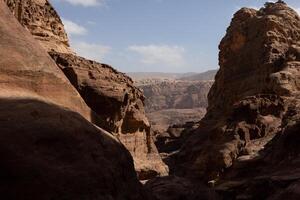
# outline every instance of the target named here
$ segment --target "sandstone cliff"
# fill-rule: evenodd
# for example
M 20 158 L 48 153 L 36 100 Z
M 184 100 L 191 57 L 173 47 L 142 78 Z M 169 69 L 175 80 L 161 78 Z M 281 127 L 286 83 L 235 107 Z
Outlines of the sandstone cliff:
M 50 3 L 46 0 L 5 0 L 8 6 L 22 25 L 27 28 L 40 43 L 51 55 L 65 75 L 80 94 L 86 103 L 96 114 L 92 117 L 94 122 L 108 131 L 116 133 L 116 135 L 128 149 L 134 158 L 136 169 L 141 179 L 148 179 L 154 176 L 167 174 L 168 170 L 160 158 L 150 135 L 150 125 L 144 113 L 144 98 L 141 92 L 133 86 L 132 80 L 123 74 L 104 64 L 97 63 L 77 56 L 69 49 L 68 38 L 60 18 Z
M 184 81 L 175 79 L 173 80 L 162 80 L 152 79 L 152 81 L 148 80 L 146 85 L 145 80 L 139 80 L 136 84 L 143 83 L 138 86 L 143 91 L 146 98 L 145 105 L 146 114 L 149 119 L 151 126 L 151 128 L 154 132 L 155 143 L 165 163 L 169 163 L 169 156 L 178 151 L 185 140 L 189 131 L 183 131 L 185 128 L 192 127 L 203 118 L 206 112 L 207 102 L 207 95 L 213 83 L 208 75 L 208 79 L 204 81 Z M 198 74 L 199 78 L 202 74 Z
M 176 124 L 184 124 L 192 121 L 196 122 L 201 120 L 206 113 L 207 101 L 207 97 L 209 90 L 213 83 L 214 82 L 208 79 L 204 81 L 184 81 L 175 79 L 171 80 L 167 80 L 165 79 L 161 80 L 155 79 L 149 80 L 145 79 L 137 81 L 137 85 L 143 92 L 146 98 L 145 105 L 145 109 L 147 117 L 149 118 L 152 129 L 158 134 L 166 132 L 169 126 Z
M 264 7 L 259 10 L 244 8 L 236 13 L 227 32 L 220 45 L 220 52 L 219 57 L 220 69 L 217 74 L 215 82 L 208 96 L 208 111 L 204 119 L 200 122 L 199 127 L 190 136 L 174 160 L 175 174 L 191 181 L 200 186 L 201 182 L 207 183 L 224 199 L 299 199 L 300 180 L 299 175 L 300 166 L 299 159 L 299 138 L 300 88 L 300 19 L 297 13 L 281 1 L 274 3 L 266 3 Z M 153 193 L 157 192 L 157 199 L 169 199 L 160 195 L 167 191 L 172 192 L 181 191 L 169 181 L 154 180 L 147 185 Z M 154 186 L 158 181 L 164 189 L 160 190 Z M 189 188 L 192 193 L 194 188 Z M 219 198 L 215 195 L 213 199 Z
M 157 83 L 150 84 L 139 86 L 143 91 L 146 98 L 146 111 L 150 112 L 167 109 L 189 109 L 202 107 L 203 108 L 207 108 L 207 97 L 209 90 L 213 83 L 213 81 L 179 81 L 175 80 L 173 81 L 164 81 Z
M 118 200 L 129 199 L 147 199 L 142 190 L 135 173 L 131 156 L 123 146 L 107 132 L 90 123 L 92 113 L 78 93 L 72 86 L 47 53 L 21 25 L 16 20 L 3 1 L 0 1 L 0 127 L 0 149 L 1 161 L 0 168 L 1 184 L 0 195 L 2 199 L 28 200 L 43 199 L 99 199 L 103 200 L 110 199 Z
M 113 133 L 118 137 L 131 153 L 134 159 L 136 168 L 140 179 L 145 180 L 160 175 L 168 175 L 168 168 L 163 164 L 154 144 L 151 135 L 149 122 L 145 115 L 144 106 L 144 97 L 140 90 L 133 86 L 132 80 L 128 77 L 109 66 L 92 61 L 70 54 L 62 54 L 54 52 L 50 52 L 50 54 L 60 68 L 65 74 L 73 85 L 79 92 L 90 108 L 97 113 L 100 119 L 100 126 Z
M 66 53 L 72 53 L 69 47 L 69 43 L 68 38 L 61 20 L 59 16 L 55 10 L 47 0 L 4 0 L 10 9 L 16 17 L 20 23 L 30 31 L 34 38 L 38 40 L 47 51 L 53 50 L 57 52 Z
M 299 76 L 298 57 L 300 22 L 298 14 L 283 3 L 270 4 L 258 11 L 251 9 L 244 8 L 236 13 L 228 30 L 220 45 L 220 69 L 216 76 L 216 80 L 208 96 L 209 105 L 207 115 L 201 123 L 198 133 L 193 136 L 182 151 L 182 155 L 190 168 L 189 172 L 196 170 L 199 176 L 205 176 L 209 179 L 216 178 L 237 159 L 242 155 L 255 156 L 282 128 L 282 120 L 292 100 L 297 99 L 296 95 L 299 91 Z M 196 156 L 191 156 L 184 157 L 185 153 Z M 196 150 L 190 146 L 196 146 Z M 207 154 L 208 148 L 211 153 Z

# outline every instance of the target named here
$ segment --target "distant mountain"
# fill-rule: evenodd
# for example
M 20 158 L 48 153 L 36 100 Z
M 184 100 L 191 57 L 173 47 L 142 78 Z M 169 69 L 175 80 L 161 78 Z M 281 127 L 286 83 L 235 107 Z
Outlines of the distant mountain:
M 189 75 L 184 75 L 179 78 L 179 80 L 192 81 L 199 81 L 214 80 L 216 74 L 218 70 L 211 70 L 201 73 L 197 73 Z
M 172 79 L 170 80 L 178 79 L 182 77 L 195 75 L 198 73 L 192 73 L 194 72 L 188 73 L 172 73 L 154 72 L 131 72 L 126 74 L 131 77 L 133 79 L 137 81 L 141 80 L 150 79 Z
M 128 73 L 127 75 L 131 76 L 136 84 L 143 92 L 146 98 L 145 105 L 145 110 L 152 126 L 152 129 L 158 133 L 164 133 L 169 126 L 180 123 L 181 124 L 191 121 L 199 121 L 206 114 L 207 100 L 207 95 L 214 81 L 213 81 L 217 70 L 211 70 L 203 73 L 171 73 L 149 72 L 144 72 Z
M 150 80 L 184 80 L 193 81 L 202 80 L 200 81 L 207 80 L 213 80 L 217 70 L 212 70 L 202 73 L 189 72 L 187 73 L 173 73 L 153 72 L 131 72 L 126 74 L 129 76 L 137 82 L 141 81 Z

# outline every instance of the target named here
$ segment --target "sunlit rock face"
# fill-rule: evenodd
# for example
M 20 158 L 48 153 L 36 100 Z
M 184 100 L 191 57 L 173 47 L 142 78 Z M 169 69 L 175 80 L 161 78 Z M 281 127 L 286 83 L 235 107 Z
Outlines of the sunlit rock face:
M 134 168 L 132 158 L 123 145 L 110 134 L 92 123 L 95 116 L 76 90 L 48 54 L 24 27 L 19 24 L 4 2 L 0 0 L 0 112 L 0 153 L 1 157 L 0 166 L 0 195 L 2 199 L 13 199 L 17 200 L 30 199 L 99 199 L 104 200 L 147 199 L 137 178 Z
M 162 161 L 153 142 L 150 132 L 150 125 L 144 111 L 144 97 L 141 91 L 134 86 L 132 80 L 124 74 L 117 71 L 110 66 L 92 61 L 70 54 L 62 54 L 54 52 L 50 52 L 50 54 L 60 68 L 65 74 L 92 110 L 96 112 L 99 117 L 101 127 L 113 133 L 118 137 L 131 153 L 134 159 L 135 165 L 140 179 L 144 180 L 152 177 L 166 175 L 168 174 L 168 169 Z
M 225 36 L 219 45 L 220 51 L 219 58 L 220 68 L 208 97 L 208 112 L 198 128 L 187 141 L 176 158 L 175 173 L 178 175 L 200 180 L 217 186 L 216 190 L 227 198 L 260 199 L 279 199 L 289 194 L 292 199 L 299 198 L 299 194 L 295 191 L 299 188 L 299 178 L 297 174 L 300 169 L 299 156 L 299 145 L 294 145 L 300 138 L 294 133 L 299 132 L 299 117 L 300 109 L 299 105 L 300 77 L 300 19 L 297 13 L 282 2 L 268 3 L 262 9 L 258 10 L 243 8 L 235 14 Z M 259 187 L 267 182 L 263 190 Z
M 21 24 L 29 30 L 34 37 L 34 38 L 38 40 L 47 51 L 53 50 L 57 52 L 66 53 L 72 53 L 72 51 L 70 50 L 68 38 L 61 20 L 59 16 L 50 3 L 46 0 L 4 0 L 12 12 Z
M 34 37 L 51 56 L 61 70 L 80 94 L 84 101 L 93 111 L 93 122 L 110 132 L 115 133 L 116 135 L 128 149 L 131 153 L 134 159 L 136 169 L 141 179 L 148 179 L 157 176 L 168 175 L 168 169 L 161 159 L 152 140 L 150 129 L 150 125 L 144 111 L 144 97 L 140 90 L 135 87 L 131 79 L 124 74 L 107 65 L 88 60 L 78 56 L 69 48 L 69 41 L 64 26 L 59 16 L 55 10 L 47 0 L 4 0 L 12 12 L 19 21 Z

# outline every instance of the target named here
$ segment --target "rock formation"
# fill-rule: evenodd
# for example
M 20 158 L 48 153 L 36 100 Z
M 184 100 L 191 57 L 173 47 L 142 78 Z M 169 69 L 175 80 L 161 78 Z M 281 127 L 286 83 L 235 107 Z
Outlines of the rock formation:
M 44 49 L 34 39 L 16 20 L 3 1 L 0 1 L 0 100 L 0 152 L 1 158 L 0 171 L 0 195 L 2 199 L 76 199 L 98 199 L 102 200 L 147 199 L 142 190 L 135 173 L 132 158 L 127 150 L 107 132 L 95 126 L 87 120 L 94 119 L 90 110 Z
M 55 64 L 49 55 L 45 51 L 41 50 L 41 47 L 33 41 L 32 36 L 14 20 L 13 15 L 7 12 L 7 6 L 1 2 L 2 11 L 0 40 L 1 44 L 1 78 L 0 76 L 2 95 L 13 98 L 22 96 L 27 97 L 43 99 L 47 99 L 47 101 L 63 106 L 79 113 L 84 116 L 88 120 L 92 121 L 92 113 L 78 93 L 72 86 L 61 71 Z
M 296 99 L 296 95 L 299 91 L 299 73 L 297 48 L 299 48 L 300 30 L 300 21 L 297 13 L 282 3 L 270 3 L 264 8 L 258 11 L 251 9 L 244 8 L 236 13 L 228 30 L 220 45 L 220 69 L 216 76 L 216 80 L 208 96 L 209 105 L 207 114 L 198 131 L 183 150 L 182 155 L 186 152 L 192 152 L 193 158 L 190 156 L 185 158 L 191 171 L 196 170 L 199 176 L 207 176 L 208 180 L 218 177 L 223 170 L 231 166 L 234 161 L 241 155 L 255 156 L 258 151 L 282 129 L 282 120 L 292 99 Z M 210 154 L 206 153 L 209 147 Z M 190 147 L 192 146 L 198 149 L 196 150 Z
M 219 57 L 220 69 L 217 74 L 215 82 L 208 96 L 208 111 L 204 119 L 200 123 L 198 129 L 193 132 L 174 159 L 175 174 L 198 183 L 208 183 L 224 199 L 299 199 L 300 178 L 299 173 L 300 168 L 299 157 L 300 150 L 299 146 L 300 86 L 300 18 L 296 12 L 281 1 L 276 3 L 266 3 L 264 7 L 259 10 L 243 8 L 235 14 L 230 26 L 219 47 L 220 51 Z M 162 191 L 154 187 L 155 182 L 148 186 L 153 193 Z M 166 179 L 162 184 L 166 187 L 165 191 L 172 188 Z
M 189 128 L 196 127 L 198 122 L 203 118 L 206 112 L 207 102 L 207 95 L 213 83 L 209 75 L 205 81 L 201 73 L 196 75 L 202 80 L 198 81 L 186 81 L 174 79 L 173 80 L 159 79 L 139 79 L 134 83 L 143 91 L 146 98 L 145 105 L 146 114 L 150 122 L 156 146 L 165 163 L 169 164 L 170 157 L 179 150 L 187 137 L 191 131 Z
M 184 124 L 192 121 L 196 122 L 201 120 L 206 113 L 207 101 L 207 97 L 209 90 L 213 83 L 213 81 L 205 80 L 207 81 L 184 81 L 174 79 L 176 80 L 163 80 L 159 81 L 155 80 L 146 84 L 138 85 L 139 88 L 143 91 L 146 98 L 145 105 L 146 114 L 150 121 L 153 130 L 158 134 L 165 132 L 169 126 L 176 124 Z
M 151 84 L 140 86 L 143 91 L 146 98 L 146 111 L 150 112 L 167 109 L 189 109 L 202 107 L 203 108 L 207 108 L 207 95 L 209 90 L 213 83 L 213 81 L 179 81 L 173 80 L 175 81 L 165 81 L 158 83 Z
M 133 82 L 130 78 L 107 65 L 88 60 L 71 54 L 63 54 L 54 52 L 50 52 L 50 54 L 60 68 L 65 74 L 76 89 L 78 90 L 82 97 L 91 109 L 96 112 L 100 119 L 100 126 L 113 133 L 118 137 L 131 153 L 134 158 L 136 169 L 140 179 L 145 180 L 160 175 L 168 175 L 168 168 L 163 164 L 154 144 L 150 132 L 150 125 L 145 115 L 144 106 L 144 97 L 140 90 L 133 86 Z
M 185 178 L 173 176 L 169 176 L 167 177 L 159 177 L 151 180 L 146 183 L 145 187 L 152 193 L 153 197 L 154 200 L 210 200 L 219 199 L 218 195 L 211 189 L 206 186 L 202 184 L 197 183 Z
M 47 51 L 53 50 L 57 52 L 64 53 L 72 53 L 69 47 L 69 43 L 68 38 L 61 20 L 59 16 L 55 10 L 47 0 L 4 0 L 7 4 L 10 9 L 16 17 L 20 23 L 30 31 L 34 38 L 38 40 Z
M 78 91 L 86 103 L 96 114 L 92 116 L 92 120 L 108 131 L 115 133 L 131 153 L 134 158 L 136 169 L 141 179 L 147 179 L 159 175 L 166 175 L 168 171 L 167 167 L 163 164 L 150 135 L 150 125 L 144 113 L 144 98 L 141 92 L 133 86 L 132 80 L 123 74 L 104 64 L 97 63 L 77 56 L 69 49 L 68 40 L 64 27 L 59 17 L 54 9 L 47 0 L 5 0 L 8 6 L 22 25 L 28 29 L 32 34 L 50 54 L 72 84 Z

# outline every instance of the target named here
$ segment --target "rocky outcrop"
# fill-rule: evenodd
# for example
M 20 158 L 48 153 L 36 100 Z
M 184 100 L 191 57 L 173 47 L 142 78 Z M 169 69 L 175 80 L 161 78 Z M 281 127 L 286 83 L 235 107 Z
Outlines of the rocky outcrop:
M 24 28 L 18 24 L 18 23 L 7 9 L 7 6 L 1 1 L 1 30 L 0 38 L 1 50 L 0 70 L 1 74 L 0 78 L 2 95 L 13 98 L 18 97 L 33 97 L 48 101 L 67 108 L 79 113 L 88 120 L 92 121 L 92 116 L 93 114 L 82 99 L 76 90 L 75 90 L 61 71 L 56 65 L 46 51 L 43 51 L 42 47 L 35 42 L 29 32 L 26 32 Z
M 118 137 L 131 153 L 134 158 L 136 169 L 140 179 L 144 180 L 156 176 L 167 175 L 168 171 L 167 167 L 163 164 L 154 144 L 150 132 L 150 125 L 144 111 L 144 97 L 140 90 L 133 86 L 132 80 L 128 77 L 109 66 L 92 61 L 70 54 L 62 54 L 54 52 L 49 53 L 68 78 L 75 88 L 78 90 L 82 97 L 92 110 L 95 111 L 100 118 L 102 127 L 113 133 Z
M 210 185 L 224 199 L 299 199 L 300 168 L 299 159 L 299 139 L 300 87 L 300 19 L 297 13 L 280 0 L 276 3 L 266 3 L 262 9 L 258 10 L 243 8 L 235 14 L 230 26 L 220 45 L 220 53 L 219 57 L 220 69 L 216 76 L 216 80 L 208 96 L 208 111 L 204 119 L 199 123 L 199 127 L 192 133 L 174 159 L 175 174 L 193 181 Z
M 171 126 L 164 132 L 156 133 L 155 136 L 155 144 L 164 162 L 169 166 L 169 170 L 170 174 L 173 174 L 176 163 L 174 163 L 174 159 L 181 148 L 183 144 L 185 144 L 186 141 L 193 132 L 198 129 L 199 124 L 194 122 L 188 122 L 184 124 L 176 124 Z
M 23 26 L 27 28 L 40 43 L 50 54 L 72 84 L 78 91 L 86 103 L 96 114 L 92 116 L 94 122 L 108 131 L 118 134 L 116 135 L 130 151 L 134 159 L 137 171 L 141 179 L 147 179 L 156 175 L 166 175 L 168 170 L 161 160 L 153 143 L 150 133 L 150 126 L 144 112 L 144 98 L 141 92 L 133 86 L 132 80 L 123 74 L 118 72 L 108 65 L 97 63 L 77 56 L 69 49 L 68 38 L 60 18 L 50 3 L 46 0 L 27 0 L 23 1 L 17 0 L 5 0 L 8 6 Z
M 147 199 L 142 190 L 135 173 L 132 158 L 127 150 L 115 139 L 110 134 L 90 123 L 92 113 L 76 91 L 55 64 L 47 53 L 19 23 L 13 16 L 3 1 L 0 1 L 0 122 L 0 153 L 1 157 L 0 166 L 0 196 L 4 199 L 32 199 L 104 199 L 120 200 L 127 199 Z
M 216 80 L 208 96 L 209 103 L 207 115 L 201 123 L 198 133 L 193 136 L 187 146 L 182 151 L 182 156 L 187 153 L 194 156 L 185 158 L 191 171 L 197 170 L 198 176 L 205 176 L 209 179 L 217 178 L 225 169 L 231 167 L 234 161 L 240 156 L 244 154 L 254 155 L 281 130 L 282 120 L 291 99 L 295 99 L 299 89 L 300 78 L 297 53 L 292 53 L 299 47 L 300 21 L 298 14 L 283 3 L 270 3 L 264 8 L 258 11 L 251 9 L 244 8 L 236 13 L 228 30 L 220 45 L 220 69 L 216 76 Z M 197 150 L 189 147 L 196 146 Z M 207 154 L 208 148 L 211 153 Z
M 68 38 L 61 20 L 59 16 L 55 10 L 50 3 L 46 0 L 4 0 L 12 12 L 18 20 L 41 44 L 47 51 L 53 50 L 57 52 L 64 53 L 72 53 L 69 47 L 69 43 Z

